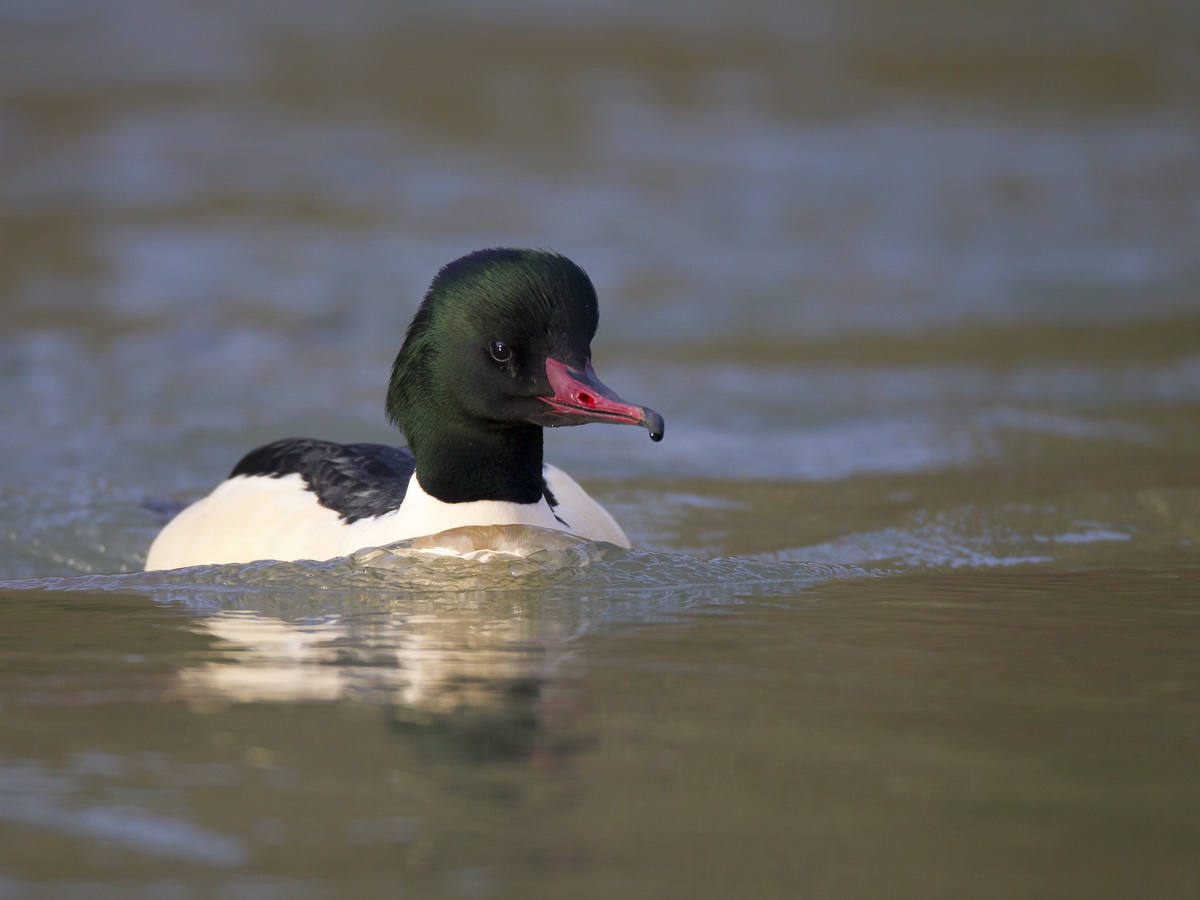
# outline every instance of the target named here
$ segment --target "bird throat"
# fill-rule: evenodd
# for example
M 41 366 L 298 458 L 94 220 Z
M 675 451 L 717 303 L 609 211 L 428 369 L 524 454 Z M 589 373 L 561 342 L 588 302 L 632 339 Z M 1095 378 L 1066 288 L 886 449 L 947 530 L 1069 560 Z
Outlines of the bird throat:
M 538 503 L 543 495 L 543 439 L 541 426 L 521 423 L 462 431 L 444 426 L 435 433 L 421 436 L 409 435 L 409 443 L 416 461 L 416 476 L 423 490 L 442 502 L 455 503 L 489 500 L 526 504 Z

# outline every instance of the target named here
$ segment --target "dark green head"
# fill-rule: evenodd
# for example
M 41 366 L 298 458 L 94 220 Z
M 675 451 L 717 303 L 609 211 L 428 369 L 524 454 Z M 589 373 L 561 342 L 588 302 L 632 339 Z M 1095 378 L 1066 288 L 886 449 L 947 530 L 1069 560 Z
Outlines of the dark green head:
M 596 378 L 590 363 L 590 346 L 599 322 L 595 289 L 584 271 L 565 257 L 548 251 L 504 248 L 477 251 L 445 265 L 435 277 L 414 318 L 393 367 L 387 398 L 387 415 L 402 429 L 414 454 L 422 486 L 441 499 L 509 499 L 475 487 L 443 487 L 441 496 L 432 486 L 435 471 L 454 466 L 485 465 L 499 451 L 497 467 L 510 468 L 517 463 L 504 460 L 517 445 L 527 457 L 535 440 L 537 477 L 540 493 L 541 427 L 599 421 L 644 425 L 656 441 L 662 436 L 662 419 L 653 411 L 625 403 Z M 462 476 L 447 472 L 435 480 L 462 482 Z M 494 473 L 500 481 L 510 480 L 503 472 Z

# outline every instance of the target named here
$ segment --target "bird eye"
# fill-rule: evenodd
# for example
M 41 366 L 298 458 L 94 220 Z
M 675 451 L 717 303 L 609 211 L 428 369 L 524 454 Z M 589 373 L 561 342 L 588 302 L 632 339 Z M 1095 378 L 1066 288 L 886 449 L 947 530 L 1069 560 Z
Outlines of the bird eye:
M 491 358 L 498 363 L 508 363 L 512 358 L 513 353 L 511 348 L 505 341 L 492 341 L 488 348 Z

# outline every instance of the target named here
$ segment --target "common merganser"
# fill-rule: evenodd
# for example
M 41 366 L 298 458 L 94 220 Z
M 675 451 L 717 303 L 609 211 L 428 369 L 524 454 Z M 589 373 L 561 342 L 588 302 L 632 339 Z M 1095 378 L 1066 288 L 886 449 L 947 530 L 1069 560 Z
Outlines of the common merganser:
M 564 472 L 543 462 L 543 427 L 603 422 L 644 426 L 655 442 L 663 437 L 664 419 L 651 409 L 626 403 L 597 378 L 590 360 L 590 344 L 599 324 L 596 292 L 586 273 L 569 259 L 548 251 L 502 248 L 476 251 L 447 264 L 436 275 L 411 323 L 392 370 L 386 401 L 387 416 L 406 436 L 408 447 L 286 438 L 248 453 L 210 494 L 181 511 L 156 537 L 146 557 L 147 570 L 265 560 L 334 559 L 368 548 L 468 525 L 530 524 L 629 547 L 628 538 L 610 514 Z

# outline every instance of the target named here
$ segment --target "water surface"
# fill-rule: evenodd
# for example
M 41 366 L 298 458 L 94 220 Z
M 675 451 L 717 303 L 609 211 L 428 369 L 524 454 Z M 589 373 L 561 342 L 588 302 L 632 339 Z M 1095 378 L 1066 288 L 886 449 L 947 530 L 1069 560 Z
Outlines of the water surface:
M 98 8 L 67 2 L 0 6 L 0 897 L 1195 896 L 1200 886 L 1200 569 L 1200 256 L 1200 74 L 1193 4 L 737 4 L 323 4 L 110 2 Z M 595 365 L 609 385 L 667 417 L 667 440 L 600 425 L 549 433 L 547 452 L 615 512 L 638 549 L 585 546 L 530 567 L 316 564 L 205 567 L 167 575 L 138 572 L 168 511 L 209 489 L 249 447 L 286 436 L 395 441 L 382 416 L 386 374 L 422 291 L 441 263 L 482 245 L 552 246 L 585 266 L 602 297 Z

